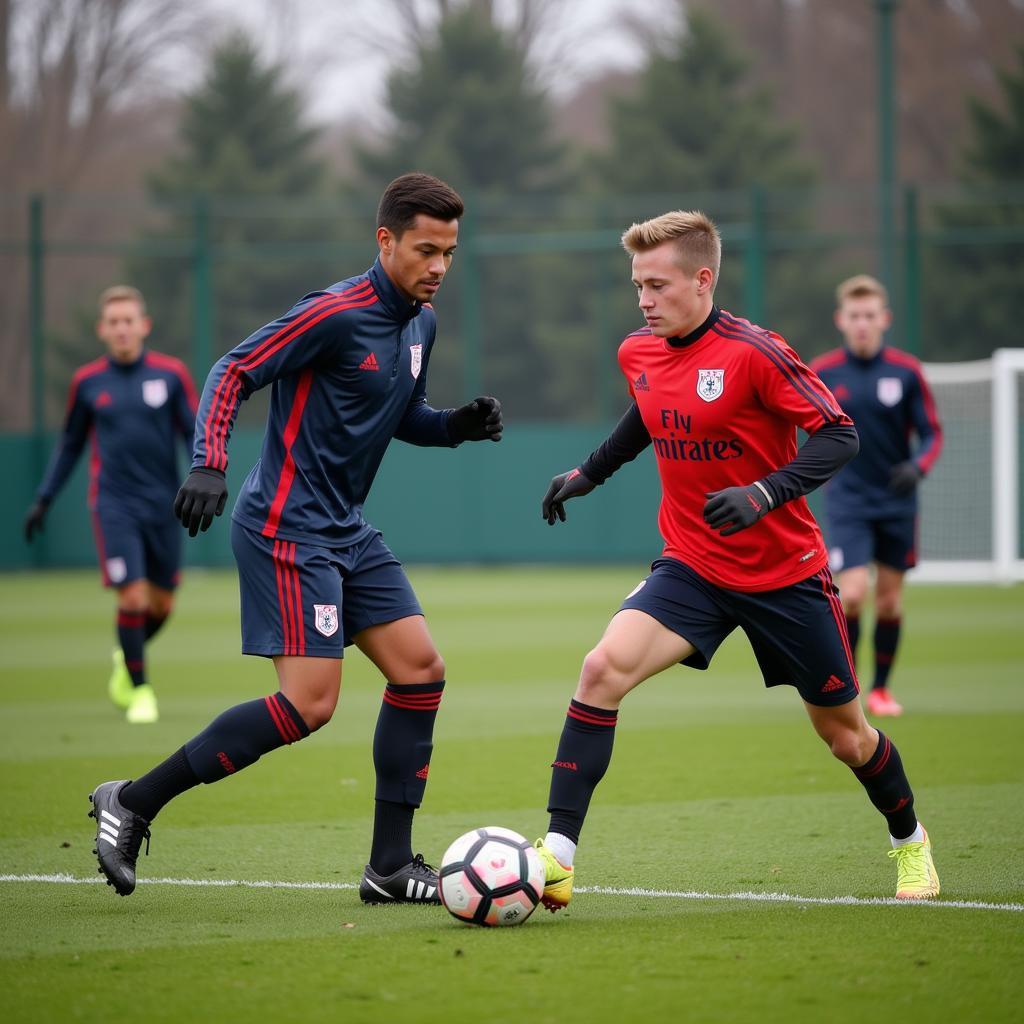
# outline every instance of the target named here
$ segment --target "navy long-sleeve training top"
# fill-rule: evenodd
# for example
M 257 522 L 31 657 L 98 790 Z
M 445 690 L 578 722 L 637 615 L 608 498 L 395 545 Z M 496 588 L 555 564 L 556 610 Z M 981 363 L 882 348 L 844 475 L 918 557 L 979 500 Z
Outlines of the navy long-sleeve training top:
M 345 547 L 357 541 L 369 528 L 362 514 L 363 505 L 391 438 L 423 446 L 455 446 L 447 428 L 451 410 L 434 410 L 426 404 L 427 366 L 436 331 L 435 311 L 428 304 L 412 303 L 400 293 L 377 260 L 367 272 L 305 296 L 283 317 L 261 328 L 219 360 L 209 374 L 201 398 L 195 437 L 193 466 L 226 470 L 228 439 L 241 402 L 258 389 L 272 383 L 271 403 L 261 456 L 242 485 L 232 518 L 265 536 L 332 547 Z
M 915 515 L 916 491 L 901 497 L 889 490 L 890 472 L 895 465 L 912 458 L 923 474 L 930 472 L 942 450 L 942 430 L 932 393 L 916 357 L 885 344 L 872 358 L 862 359 L 844 347 L 822 354 L 810 366 L 830 389 L 854 423 L 860 438 L 860 452 L 824 487 L 831 516 L 847 515 L 873 519 Z M 916 450 L 912 450 L 911 439 L 916 434 Z
M 51 502 L 68 478 L 90 437 L 92 441 L 90 468 L 89 506 L 100 511 L 114 509 L 149 521 L 169 518 L 180 480 L 176 456 L 175 436 L 180 436 L 187 445 L 192 443 L 197 402 L 195 388 L 184 364 L 178 359 L 145 349 L 135 362 L 123 365 L 106 355 L 77 369 L 70 386 L 63 431 L 37 493 L 37 499 Z

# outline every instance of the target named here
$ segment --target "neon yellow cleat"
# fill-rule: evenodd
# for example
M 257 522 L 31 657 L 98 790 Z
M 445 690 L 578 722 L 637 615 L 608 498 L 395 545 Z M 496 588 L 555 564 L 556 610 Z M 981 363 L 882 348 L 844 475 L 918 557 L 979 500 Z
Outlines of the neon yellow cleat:
M 159 717 L 157 702 L 154 691 L 150 685 L 146 684 L 133 689 L 129 705 L 127 709 L 126 718 L 129 723 L 136 724 L 148 724 L 157 722 Z
M 131 703 L 134 689 L 130 675 L 126 667 L 123 651 L 120 647 L 113 649 L 112 656 L 113 669 L 108 684 L 108 697 L 118 708 L 127 709 Z
M 565 867 L 557 859 L 554 854 L 544 843 L 542 839 L 537 839 L 535 845 L 545 869 L 545 885 L 541 901 L 545 907 L 553 913 L 567 906 L 571 899 L 574 875 L 573 867 Z
M 940 893 L 940 884 L 932 857 L 930 840 L 925 830 L 923 842 L 909 843 L 891 850 L 887 856 L 896 860 L 898 877 L 896 899 L 919 900 L 935 898 Z

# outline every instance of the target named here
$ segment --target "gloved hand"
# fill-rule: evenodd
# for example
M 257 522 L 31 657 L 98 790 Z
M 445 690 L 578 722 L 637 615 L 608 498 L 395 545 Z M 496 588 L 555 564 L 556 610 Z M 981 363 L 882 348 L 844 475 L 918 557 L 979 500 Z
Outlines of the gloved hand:
M 471 402 L 452 411 L 448 426 L 452 439 L 457 442 L 491 440 L 496 442 L 501 440 L 503 427 L 500 400 L 490 396 L 480 396 Z
M 555 476 L 551 481 L 542 502 L 542 517 L 546 519 L 549 525 L 553 525 L 557 517 L 560 521 L 565 522 L 564 502 L 568 499 L 587 495 L 597 486 L 578 467 L 570 471 Z
M 721 536 L 728 537 L 753 525 L 771 510 L 766 496 L 756 484 L 751 485 L 729 487 L 719 491 L 705 494 L 708 499 L 703 510 L 703 518 L 713 530 L 718 530 Z
M 44 500 L 37 500 L 29 509 L 24 521 L 24 534 L 27 542 L 31 542 L 35 533 L 42 531 L 45 518 L 48 508 L 49 503 Z
M 921 469 L 912 459 L 893 465 L 890 473 L 888 485 L 890 491 L 900 497 L 909 496 L 914 490 L 923 476 Z
M 227 487 L 224 472 L 208 467 L 199 467 L 192 470 L 178 492 L 174 504 L 174 514 L 188 530 L 191 537 L 195 537 L 199 531 L 207 531 L 214 517 L 222 514 L 227 498 Z

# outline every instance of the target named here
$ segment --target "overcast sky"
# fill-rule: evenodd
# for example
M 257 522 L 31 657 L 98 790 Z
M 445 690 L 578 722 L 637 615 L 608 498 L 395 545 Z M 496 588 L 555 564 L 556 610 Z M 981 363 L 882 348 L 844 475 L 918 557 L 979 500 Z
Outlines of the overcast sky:
M 289 0 L 201 0 L 221 27 L 240 23 L 256 35 L 270 56 L 289 65 L 295 82 L 309 97 L 311 114 L 322 121 L 370 120 L 381 108 L 390 60 L 386 51 L 387 27 L 395 17 L 386 0 Z M 663 27 L 674 24 L 674 0 L 552 0 L 552 8 L 560 15 L 553 21 L 540 54 L 549 72 L 545 80 L 555 94 L 570 92 L 579 81 L 596 76 L 605 68 L 630 68 L 641 63 L 640 46 L 621 20 L 624 12 Z M 514 0 L 506 0 L 505 8 L 514 7 Z

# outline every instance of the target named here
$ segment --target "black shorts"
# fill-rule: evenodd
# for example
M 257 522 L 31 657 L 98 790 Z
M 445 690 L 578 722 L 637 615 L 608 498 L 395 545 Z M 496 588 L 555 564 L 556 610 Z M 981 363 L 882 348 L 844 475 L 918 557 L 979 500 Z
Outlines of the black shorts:
M 851 516 L 829 516 L 827 533 L 829 549 L 830 569 L 836 573 L 848 569 L 865 566 L 873 561 L 902 572 L 916 566 L 917 517 L 913 515 L 879 519 Z
M 663 557 L 653 563 L 650 575 L 624 600 L 620 608 L 641 610 L 692 644 L 696 651 L 682 664 L 706 670 L 719 646 L 737 626 L 743 629 L 751 644 L 766 686 L 794 685 L 807 703 L 820 706 L 839 706 L 857 698 L 859 688 L 840 600 L 828 568 L 798 583 L 771 591 L 741 592 L 716 586 L 679 561 Z
M 137 580 L 146 580 L 163 589 L 173 591 L 179 582 L 183 529 L 168 507 L 167 515 L 161 518 L 146 520 L 122 510 L 105 506 L 92 511 L 93 532 L 104 586 L 118 588 Z
M 382 540 L 380 533 L 374 530 L 348 548 L 336 549 L 269 538 L 232 520 L 231 541 L 239 572 L 243 653 L 263 656 L 288 655 L 340 658 L 357 633 L 368 627 L 423 613 L 401 564 Z

